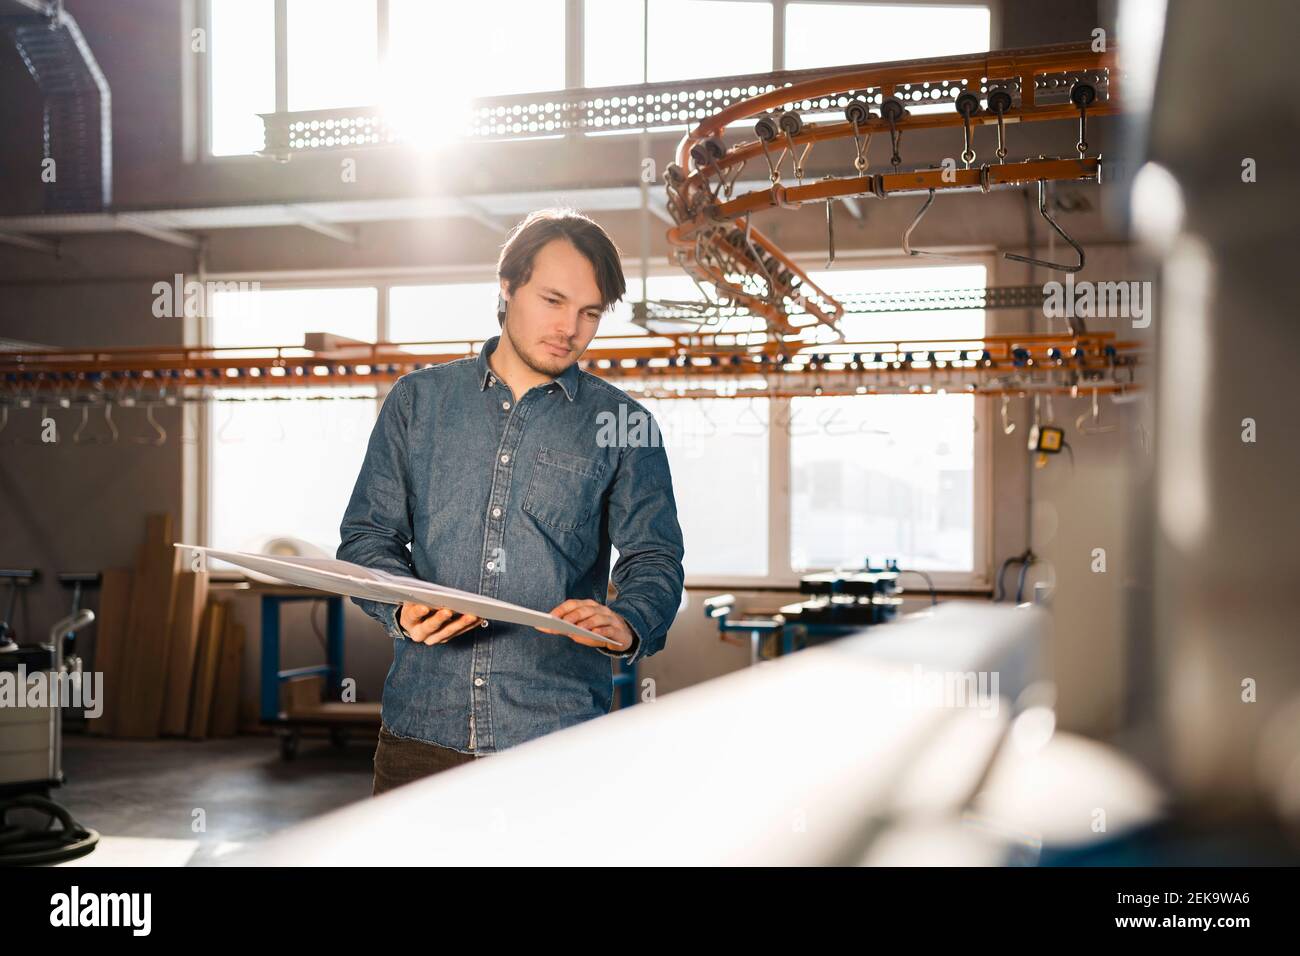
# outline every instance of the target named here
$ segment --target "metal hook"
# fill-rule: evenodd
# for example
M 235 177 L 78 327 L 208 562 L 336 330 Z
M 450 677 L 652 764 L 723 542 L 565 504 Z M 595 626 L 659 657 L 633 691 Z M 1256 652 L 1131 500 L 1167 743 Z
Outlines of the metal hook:
M 826 206 L 826 220 L 828 232 L 828 259 L 825 268 L 829 269 L 833 264 L 835 257 L 835 243 L 833 211 L 835 198 L 827 199 Z
M 844 429 L 832 429 L 831 426 L 842 411 L 841 407 L 835 406 L 818 415 L 818 420 L 824 433 L 828 436 L 839 436 L 858 433 L 862 430 L 862 424 Z M 826 411 L 831 413 L 827 416 Z
M 911 248 L 910 243 L 910 237 L 934 201 L 935 195 L 935 190 L 930 188 L 927 199 L 917 212 L 911 223 L 905 231 L 902 238 L 902 249 L 907 255 L 915 257 L 920 256 L 951 261 L 960 258 L 955 256 Z
M 738 415 L 736 421 L 737 425 L 747 415 L 754 419 L 758 429 L 754 431 L 743 431 L 733 427 L 732 433 L 737 436 L 744 437 L 759 437 L 766 433 L 767 426 L 757 414 L 754 408 L 755 398 L 751 396 L 746 405 Z
M 243 437 L 227 438 L 226 433 L 233 421 L 235 412 L 234 407 L 235 403 L 232 400 L 230 411 L 226 420 L 223 424 L 217 435 L 218 441 L 224 444 L 237 443 L 244 441 Z
M 1078 256 L 1078 263 L 1073 265 L 1066 263 L 1058 263 L 1012 253 L 1004 253 L 1004 258 L 1022 262 L 1068 273 L 1077 273 L 1084 267 L 1085 259 L 1084 249 L 1067 234 L 1048 212 L 1046 198 L 1046 183 L 1041 178 L 1038 182 L 1039 209 L 1040 215 L 1052 228 L 1063 239 L 1074 249 Z
M 1000 412 L 1002 423 L 1002 428 L 1004 435 L 1011 435 L 1016 429 L 1016 423 L 1009 421 L 1008 412 L 1009 400 L 1009 396 L 1004 394 L 1002 397 Z
M 1109 432 L 1116 430 L 1116 425 L 1099 426 L 1095 425 L 1099 418 L 1098 389 L 1092 389 L 1090 412 L 1087 410 L 1076 418 L 1075 424 L 1078 431 L 1082 434 L 1095 434 Z M 1093 423 L 1092 427 L 1085 427 L 1084 422 L 1090 415 Z
M 147 421 L 153 428 L 157 437 L 136 436 L 134 442 L 142 444 L 151 444 L 155 446 L 161 446 L 166 442 L 167 434 L 166 430 L 154 419 L 153 412 L 153 404 L 146 405 L 146 417 Z

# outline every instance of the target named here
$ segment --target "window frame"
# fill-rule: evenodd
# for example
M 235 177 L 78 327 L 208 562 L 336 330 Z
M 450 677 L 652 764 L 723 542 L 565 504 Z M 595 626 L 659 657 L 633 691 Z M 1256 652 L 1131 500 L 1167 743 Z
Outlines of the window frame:
M 994 51 L 1002 47 L 1003 0 L 839 0 L 767 0 L 772 8 L 772 71 L 785 70 L 786 26 L 786 8 L 794 2 L 852 6 L 913 5 L 923 7 L 987 7 L 990 15 L 989 49 Z M 217 156 L 212 154 L 212 57 L 205 55 L 196 82 L 197 104 L 193 105 L 195 122 L 191 126 L 197 148 L 192 157 L 204 163 L 263 161 L 256 153 Z M 567 88 L 585 88 L 585 0 L 565 0 L 565 71 Z M 287 0 L 271 0 L 275 5 L 275 112 L 288 112 L 287 35 Z M 382 71 L 388 54 L 389 0 L 375 0 L 378 32 L 378 59 Z M 193 0 L 192 18 L 183 18 L 182 28 L 187 32 L 195 26 L 201 27 L 211 43 L 211 0 Z M 640 132 L 631 128 L 624 130 L 588 132 L 588 137 Z M 675 126 L 654 132 L 678 138 L 680 132 Z M 187 36 L 181 49 L 189 49 Z

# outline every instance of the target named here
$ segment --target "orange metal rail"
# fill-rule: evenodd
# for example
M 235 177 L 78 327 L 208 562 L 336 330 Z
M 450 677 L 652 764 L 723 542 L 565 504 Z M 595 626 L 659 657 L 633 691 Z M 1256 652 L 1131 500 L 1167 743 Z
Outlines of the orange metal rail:
M 732 105 L 707 118 L 681 139 L 675 162 L 665 172 L 668 208 L 676 223 L 666 234 L 679 264 L 698 282 L 711 284 L 724 304 L 742 306 L 765 320 L 772 337 L 766 350 L 773 354 L 782 347 L 779 338 L 800 331 L 789 320 L 795 302 L 819 323 L 837 331 L 843 306 L 809 280 L 806 274 L 751 221 L 756 212 L 842 198 L 884 198 L 893 194 L 959 189 L 988 191 L 1005 185 L 1062 180 L 1101 180 L 1101 157 L 1087 155 L 1086 119 L 1119 112 L 1119 82 L 1114 45 L 1101 54 L 1082 44 L 888 64 L 795 83 Z M 1067 120 L 1079 122 L 1073 156 L 1006 162 L 1006 128 L 1018 123 Z M 908 130 L 963 127 L 962 168 L 901 170 L 900 142 Z M 815 143 L 851 138 L 855 146 L 854 175 L 803 182 L 803 166 Z M 733 198 L 730 190 L 747 161 L 764 157 L 772 185 Z M 974 166 L 973 128 L 983 125 L 998 126 L 997 162 Z M 883 132 L 891 138 L 891 171 L 869 173 L 864 142 Z M 755 117 L 755 140 L 726 147 L 720 138 L 727 125 Z M 804 123 L 794 104 L 813 112 L 843 111 L 844 122 Z M 953 112 L 911 114 L 906 106 L 937 103 L 953 104 Z M 791 155 L 797 185 L 783 184 L 785 155 Z M 771 153 L 780 143 L 781 154 L 774 162 Z
M 777 390 L 814 375 L 824 388 L 859 387 L 872 376 L 911 380 L 919 391 L 932 381 L 958 375 L 982 392 L 999 392 L 1008 376 L 1019 377 L 1010 387 L 1019 391 L 1031 378 L 1066 391 L 1076 387 L 1129 389 L 1141 354 L 1138 342 L 1118 340 L 1112 332 L 1080 334 L 1001 334 L 972 339 L 900 339 L 797 346 L 771 355 L 765 347 L 743 344 L 745 336 L 680 333 L 648 337 L 643 346 L 626 337 L 611 337 L 584 354 L 579 366 L 598 376 L 648 384 L 664 381 L 710 383 L 763 376 Z M 297 345 L 238 348 L 173 347 L 131 347 L 0 354 L 0 404 L 13 405 L 15 400 L 78 400 L 173 394 L 201 388 L 373 385 L 391 382 L 408 371 L 477 354 L 481 341 L 460 340 L 453 342 L 405 343 L 382 342 L 313 353 Z

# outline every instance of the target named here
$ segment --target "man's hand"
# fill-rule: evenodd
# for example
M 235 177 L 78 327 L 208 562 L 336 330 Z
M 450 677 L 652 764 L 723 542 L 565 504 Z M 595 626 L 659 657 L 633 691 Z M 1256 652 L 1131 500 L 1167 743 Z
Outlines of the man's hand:
M 472 627 L 478 626 L 481 619 L 475 615 L 467 614 L 457 615 L 451 608 L 435 608 L 419 604 L 403 602 L 399 616 L 400 623 L 414 642 L 430 645 L 444 642 Z
M 611 651 L 623 651 L 631 647 L 634 637 L 624 618 L 604 605 L 592 599 L 570 599 L 563 602 L 548 613 L 600 635 L 612 638 L 618 642 L 616 646 L 597 641 L 581 635 L 574 635 L 542 627 L 535 628 L 544 633 L 565 635 L 577 643 L 588 646 L 604 648 Z

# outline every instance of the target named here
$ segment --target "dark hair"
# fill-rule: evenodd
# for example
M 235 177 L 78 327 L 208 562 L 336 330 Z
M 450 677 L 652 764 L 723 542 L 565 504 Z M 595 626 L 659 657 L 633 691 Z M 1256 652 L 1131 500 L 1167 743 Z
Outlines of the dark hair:
M 590 218 L 574 209 L 566 207 L 554 207 L 533 211 L 512 229 L 502 248 L 497 267 L 498 279 L 505 281 L 511 294 L 530 280 L 535 256 L 540 249 L 555 238 L 565 239 L 587 258 L 593 266 L 601 298 L 602 311 L 607 310 L 622 298 L 626 291 L 626 283 L 621 264 L 620 252 L 603 228 Z M 504 313 L 499 311 L 498 318 L 503 325 Z

